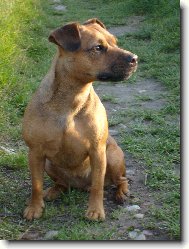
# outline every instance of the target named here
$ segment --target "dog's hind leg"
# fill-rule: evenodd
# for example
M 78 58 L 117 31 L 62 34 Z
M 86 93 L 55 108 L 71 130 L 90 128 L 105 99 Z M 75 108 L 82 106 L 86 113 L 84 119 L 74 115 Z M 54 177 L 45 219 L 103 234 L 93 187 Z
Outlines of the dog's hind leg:
M 126 196 L 129 192 L 128 187 L 128 183 L 126 177 L 126 169 L 125 165 L 124 154 L 120 147 L 118 146 L 116 142 L 113 138 L 109 136 L 108 138 L 106 156 L 107 154 L 107 167 L 106 178 L 111 180 L 111 182 L 117 186 L 116 196 L 116 200 L 119 202 L 121 202 L 125 201 L 126 197 Z
M 46 160 L 45 169 L 46 172 L 55 183 L 55 185 L 46 189 L 43 193 L 43 197 L 44 199 L 49 201 L 57 199 L 60 195 L 61 193 L 66 191 L 67 187 L 63 179 L 63 176 L 59 170 L 57 170 L 57 168 L 53 166 L 49 160 Z

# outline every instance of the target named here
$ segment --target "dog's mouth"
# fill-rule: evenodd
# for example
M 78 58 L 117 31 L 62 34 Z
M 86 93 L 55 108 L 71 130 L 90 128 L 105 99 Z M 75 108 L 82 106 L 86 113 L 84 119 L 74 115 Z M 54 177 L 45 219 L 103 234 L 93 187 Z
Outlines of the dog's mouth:
M 112 72 L 104 72 L 100 73 L 97 75 L 97 79 L 100 81 L 111 81 L 115 82 L 124 80 L 128 80 L 132 74 L 136 71 L 137 67 L 137 65 L 135 66 L 130 68 L 129 70 L 125 71 L 117 72 L 119 71 L 115 72 L 116 71 Z

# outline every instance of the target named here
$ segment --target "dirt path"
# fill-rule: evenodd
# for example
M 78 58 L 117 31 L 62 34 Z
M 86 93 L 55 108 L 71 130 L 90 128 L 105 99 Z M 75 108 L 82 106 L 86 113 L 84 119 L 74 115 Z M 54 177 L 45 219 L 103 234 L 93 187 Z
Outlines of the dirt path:
M 120 212 L 117 216 L 117 220 L 110 224 L 117 227 L 117 231 L 115 235 L 115 239 L 138 240 L 164 240 L 169 238 L 159 230 L 155 223 L 154 225 L 155 229 L 147 229 L 153 221 L 151 219 L 150 212 L 156 202 L 153 198 L 153 193 L 146 187 L 145 183 L 146 181 L 145 168 L 143 164 L 136 161 L 126 150 L 125 152 L 127 171 L 127 176 L 129 180 L 131 195 L 125 204 L 120 207 Z M 129 109 L 131 111 L 148 109 L 155 110 L 162 108 L 165 103 L 162 96 L 166 93 L 164 87 L 154 80 L 139 79 L 136 83 L 125 85 L 127 84 L 113 84 L 99 83 L 95 88 L 103 103 L 107 111 L 108 117 L 110 121 L 110 126 L 109 130 L 111 135 L 115 138 L 118 143 L 121 143 L 121 132 L 125 131 L 129 132 L 127 124 L 132 121 L 125 117 L 119 123 L 119 112 Z M 106 204 L 110 212 L 111 208 L 117 208 L 111 205 L 111 200 Z M 133 208 L 132 212 L 127 211 L 131 208 Z M 107 191 L 109 197 L 111 191 Z M 150 96 L 150 100 L 145 97 Z M 128 231 L 130 227 L 131 231 L 129 233 Z
M 132 16 L 127 19 L 127 25 L 117 26 L 111 27 L 108 29 L 110 33 L 111 33 L 118 37 L 125 34 L 132 33 L 138 31 L 139 28 L 141 23 L 144 19 L 144 17 L 142 16 Z

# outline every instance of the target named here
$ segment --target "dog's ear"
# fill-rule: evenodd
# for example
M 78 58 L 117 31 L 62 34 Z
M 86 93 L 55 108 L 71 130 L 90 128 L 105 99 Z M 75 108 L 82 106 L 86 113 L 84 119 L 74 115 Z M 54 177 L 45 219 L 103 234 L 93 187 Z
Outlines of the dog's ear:
M 85 25 L 90 24 L 93 23 L 91 24 L 95 23 L 99 24 L 102 28 L 106 29 L 106 27 L 100 20 L 96 18 L 93 18 L 88 20 L 83 24 Z
M 54 43 L 66 50 L 71 52 L 75 51 L 79 49 L 81 45 L 81 39 L 79 29 L 79 24 L 77 23 L 71 23 L 57 29 L 51 33 L 48 39 L 49 41 Z

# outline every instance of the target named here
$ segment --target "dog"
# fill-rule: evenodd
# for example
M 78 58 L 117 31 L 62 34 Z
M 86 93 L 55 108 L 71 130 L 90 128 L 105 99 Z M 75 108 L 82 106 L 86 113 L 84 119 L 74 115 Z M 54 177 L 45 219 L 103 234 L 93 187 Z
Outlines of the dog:
M 115 184 L 117 187 L 116 198 L 119 201 L 124 201 L 128 192 L 128 186 L 124 156 L 123 152 L 114 139 L 108 134 L 108 124 L 106 112 L 104 107 L 94 90 L 92 84 L 94 80 L 103 81 L 111 81 L 115 82 L 129 78 L 134 71 L 135 73 L 137 66 L 137 55 L 118 47 L 116 39 L 113 35 L 109 33 L 104 24 L 95 17 L 82 24 L 75 22 L 69 23 L 62 27 L 58 28 L 51 33 L 49 37 L 49 41 L 57 45 L 57 51 L 49 71 L 34 94 L 25 111 L 23 119 L 23 137 L 27 146 L 29 147 L 28 158 L 31 175 L 32 185 L 32 194 L 23 215 L 28 221 L 42 216 L 44 205 L 44 199 L 52 200 L 58 197 L 61 192 L 71 187 L 90 190 L 88 208 L 86 212 L 86 217 L 91 220 L 105 220 L 105 215 L 103 201 L 103 187 L 109 184 Z M 44 171 L 54 180 L 54 185 L 43 192 L 43 181 Z

